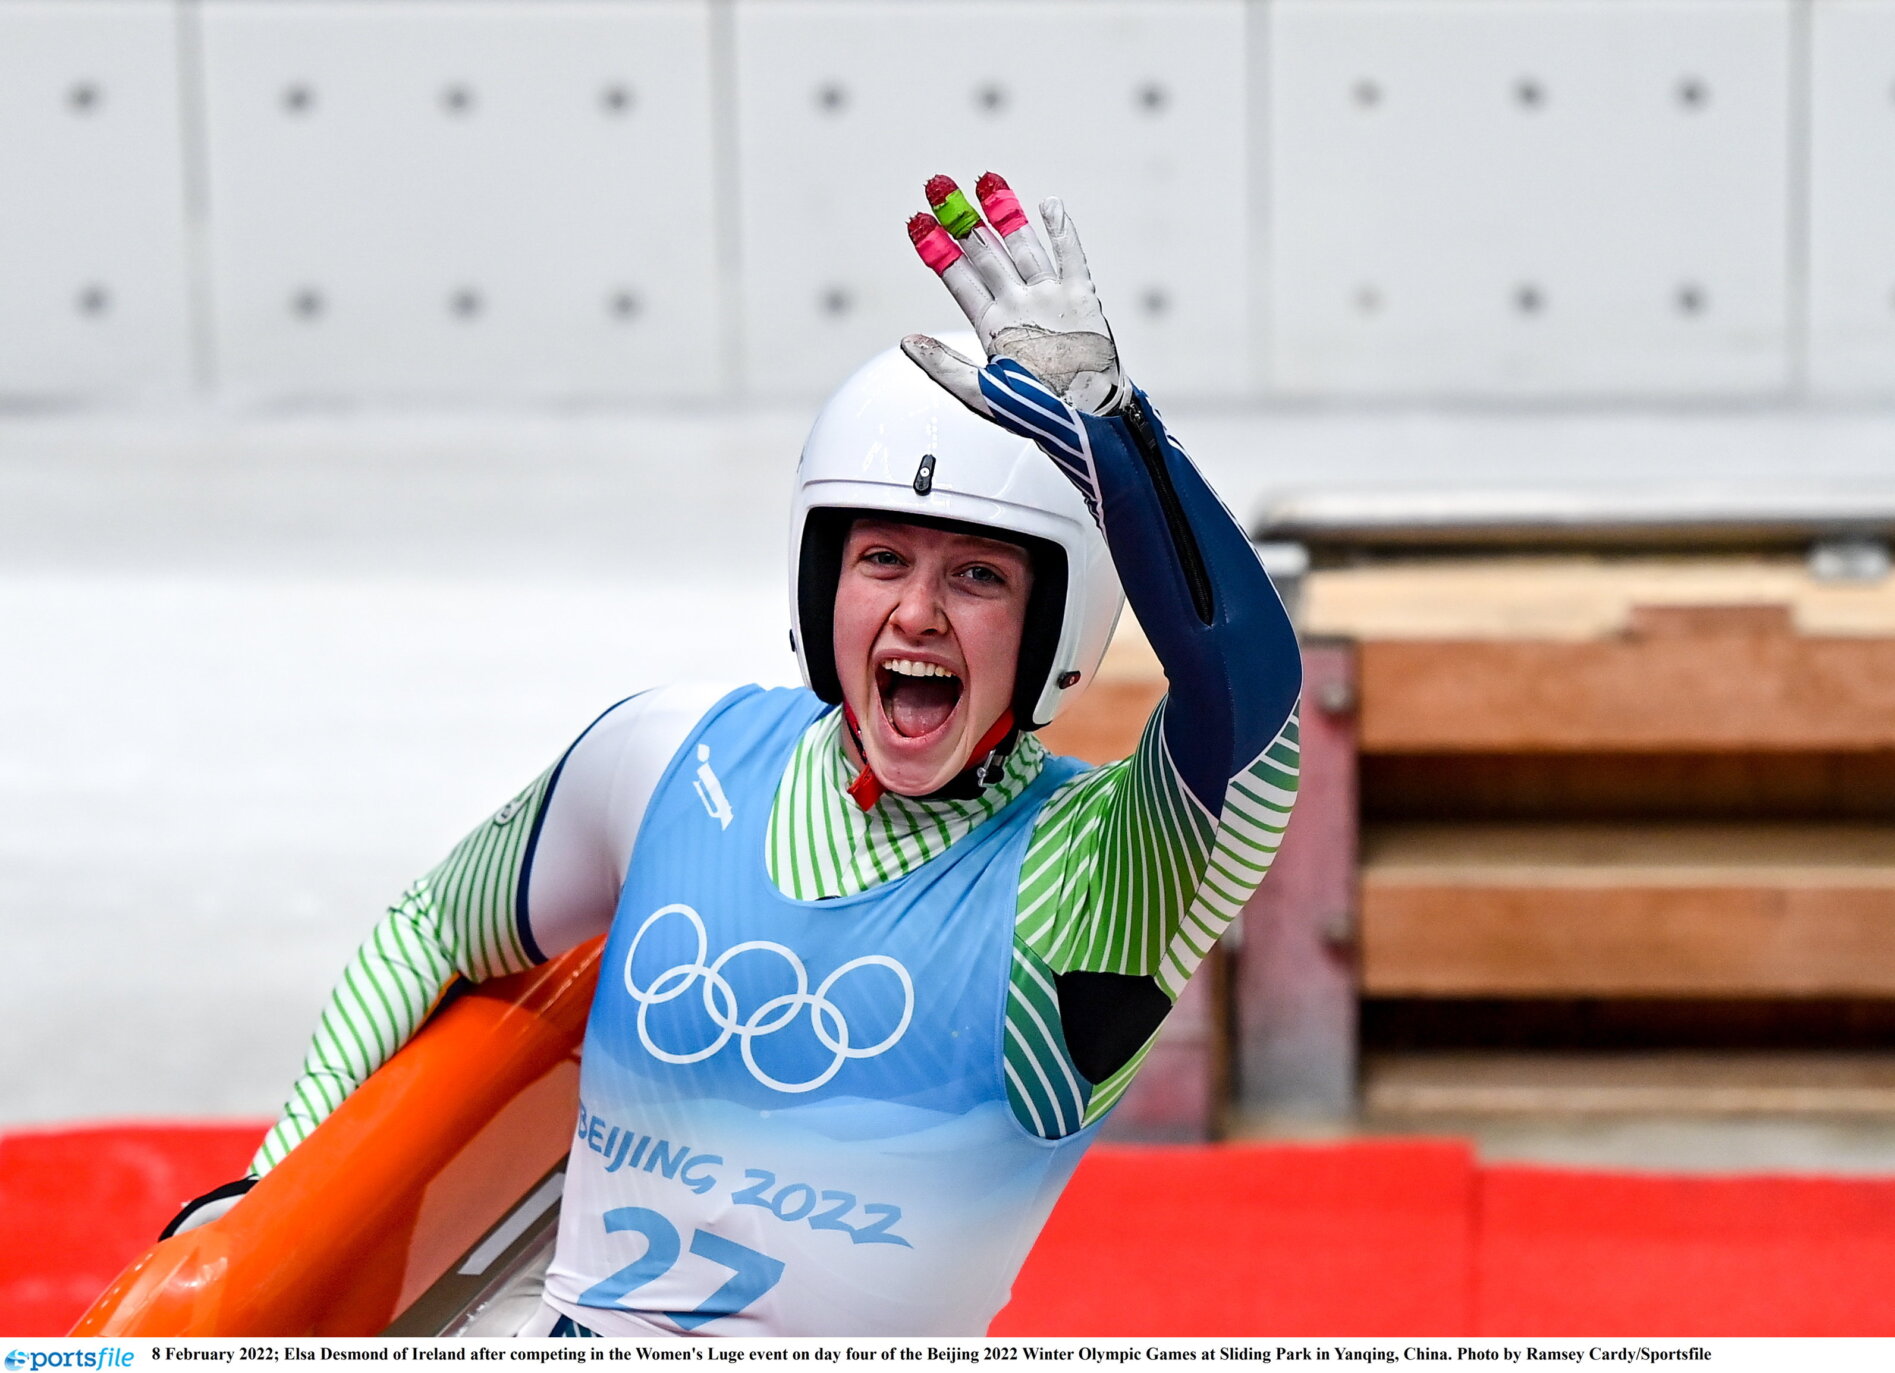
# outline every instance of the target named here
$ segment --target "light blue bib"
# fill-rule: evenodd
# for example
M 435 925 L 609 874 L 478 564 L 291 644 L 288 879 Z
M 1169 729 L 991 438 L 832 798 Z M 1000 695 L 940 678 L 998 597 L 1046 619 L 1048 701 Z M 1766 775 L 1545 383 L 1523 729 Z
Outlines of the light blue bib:
M 547 1298 L 602 1334 L 636 1333 L 656 1327 L 716 1334 L 978 1335 L 1007 1298 L 1012 1279 L 1093 1130 L 1048 1142 L 1023 1131 L 1010 1111 L 1004 1077 L 1005 1014 L 1020 866 L 1041 804 L 1081 764 L 1056 758 L 1011 806 L 921 868 L 855 896 L 810 903 L 783 897 L 765 869 L 768 814 L 797 739 L 827 708 L 808 692 L 748 688 L 724 698 L 684 743 L 649 804 L 622 891 L 585 1040 L 580 1113 Z

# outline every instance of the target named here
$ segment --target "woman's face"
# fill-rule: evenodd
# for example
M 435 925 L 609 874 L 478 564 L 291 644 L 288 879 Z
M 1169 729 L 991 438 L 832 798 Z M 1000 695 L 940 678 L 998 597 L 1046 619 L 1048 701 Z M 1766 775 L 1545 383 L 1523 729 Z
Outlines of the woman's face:
M 888 791 L 919 797 L 939 789 L 970 765 L 972 749 L 1011 702 L 1032 575 L 1028 553 L 1020 546 L 989 538 L 882 519 L 857 519 L 845 539 L 834 617 L 834 656 L 845 699 L 856 715 L 869 766 Z

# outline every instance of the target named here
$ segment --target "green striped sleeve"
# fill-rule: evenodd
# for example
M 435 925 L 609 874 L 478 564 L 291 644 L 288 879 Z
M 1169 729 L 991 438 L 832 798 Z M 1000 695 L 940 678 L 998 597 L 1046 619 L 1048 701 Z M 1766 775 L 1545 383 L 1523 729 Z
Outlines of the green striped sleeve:
M 523 970 L 538 960 L 527 949 L 521 930 L 521 878 L 532 836 L 545 805 L 556 768 L 551 768 L 463 839 L 425 879 L 438 895 L 438 912 L 459 973 L 475 981 Z
M 1228 785 L 1201 883 L 1167 945 L 1156 974 L 1159 985 L 1174 1001 L 1208 950 L 1230 925 L 1274 861 L 1295 799 L 1300 767 L 1300 740 L 1297 713 L 1293 713 L 1277 736 L 1247 768 L 1239 772 Z
M 1042 1138 L 1059 1138 L 1080 1128 L 1092 1089 L 1072 1066 L 1061 1034 L 1056 991 L 1051 972 L 1033 952 L 1015 943 L 1005 1026 L 1004 1070 L 1010 1103 L 1017 1120 Z
M 1296 715 L 1227 786 L 1220 813 L 1214 818 L 1182 782 L 1164 744 L 1162 702 L 1131 758 L 1081 775 L 1058 790 L 1040 815 L 1022 869 L 1016 916 L 1012 997 L 1009 1009 L 1008 1082 L 1016 1116 L 1026 1129 L 1053 1138 L 1100 1118 L 1124 1093 L 1157 1036 L 1103 1083 L 1087 1084 L 1072 1067 L 1056 1025 L 1041 1034 L 1023 1012 L 1029 1004 L 1046 1017 L 1028 982 L 1038 976 L 1057 1011 L 1052 976 L 1073 970 L 1151 976 L 1172 1001 L 1263 879 L 1273 859 L 1294 801 L 1300 758 Z M 1077 1125 L 1050 1109 L 1051 1094 L 1033 1087 L 1060 1081 L 1063 1073 L 1077 1080 L 1083 1113 Z
M 1212 847 L 1213 820 L 1178 779 L 1162 740 L 1163 705 L 1149 719 L 1133 757 L 1085 774 L 1061 787 L 1044 810 L 1023 865 L 1016 937 L 1060 972 L 1083 970 L 1137 975 L 1156 972 L 1180 917 L 1194 896 Z
M 301 1071 L 282 1112 L 250 1164 L 258 1176 L 277 1164 L 415 1032 L 457 975 L 476 981 L 525 969 L 533 963 L 519 930 L 520 878 L 532 835 L 547 798 L 554 770 L 550 769 L 460 842 L 442 863 L 407 889 L 352 957 L 321 1014 Z

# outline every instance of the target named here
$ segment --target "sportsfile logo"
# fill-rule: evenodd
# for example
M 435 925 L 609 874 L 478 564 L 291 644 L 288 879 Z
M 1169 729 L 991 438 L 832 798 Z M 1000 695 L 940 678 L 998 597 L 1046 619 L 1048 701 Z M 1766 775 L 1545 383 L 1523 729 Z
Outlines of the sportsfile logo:
M 4 1364 L 9 1373 L 36 1373 L 40 1370 L 58 1368 L 108 1369 L 127 1367 L 134 1362 L 136 1355 L 133 1350 L 108 1345 L 72 1350 L 31 1351 L 11 1350 L 5 1355 Z

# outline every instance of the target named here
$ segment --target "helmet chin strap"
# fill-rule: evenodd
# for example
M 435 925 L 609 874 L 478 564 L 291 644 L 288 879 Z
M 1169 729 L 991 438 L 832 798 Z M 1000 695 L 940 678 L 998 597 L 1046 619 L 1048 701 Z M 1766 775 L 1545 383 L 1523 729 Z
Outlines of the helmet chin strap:
M 976 781 L 983 787 L 992 785 L 1001 778 L 1007 753 L 1001 746 L 1014 729 L 1014 717 L 1011 708 L 1005 710 L 971 750 L 969 757 L 982 759 L 974 771 Z M 845 702 L 843 706 L 843 720 L 856 750 L 863 761 L 859 773 L 845 790 L 861 811 L 867 812 L 888 790 L 870 768 L 858 721 L 852 707 Z

